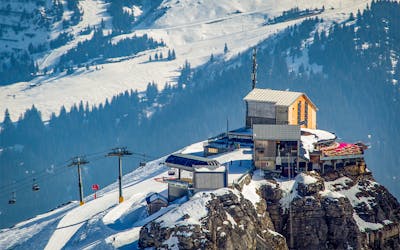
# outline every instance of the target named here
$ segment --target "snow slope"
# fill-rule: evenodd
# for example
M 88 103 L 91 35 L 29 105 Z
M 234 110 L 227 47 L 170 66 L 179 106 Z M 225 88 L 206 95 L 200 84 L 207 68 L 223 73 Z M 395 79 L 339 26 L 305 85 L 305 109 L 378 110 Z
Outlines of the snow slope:
M 327 29 L 332 22 L 345 20 L 350 12 L 355 12 L 359 9 L 363 9 L 371 1 L 365 0 L 335 1 L 336 0 L 310 1 L 303 0 L 291 1 L 230 0 L 171 1 L 165 0 L 159 8 L 165 11 L 164 15 L 155 20 L 145 20 L 133 33 L 120 36 L 115 38 L 117 40 L 129 36 L 146 34 L 158 40 L 162 40 L 166 43 L 166 47 L 142 52 L 134 57 L 116 62 L 99 65 L 99 70 L 85 70 L 81 69 L 71 75 L 60 74 L 49 76 L 40 76 L 29 82 L 22 82 L 7 86 L 0 87 L 0 112 L 4 112 L 7 107 L 10 111 L 11 117 L 14 121 L 28 108 L 33 104 L 41 111 L 44 119 L 48 119 L 52 112 L 57 113 L 63 104 L 68 108 L 81 100 L 94 104 L 104 103 L 105 99 L 129 89 L 144 90 L 148 82 L 154 81 L 161 88 L 167 82 L 174 83 L 180 68 L 187 59 L 194 68 L 207 62 L 211 54 L 218 55 L 227 60 L 281 31 L 287 27 L 303 21 L 305 17 L 265 26 L 266 19 L 281 15 L 282 11 L 288 10 L 297 6 L 301 9 L 325 7 L 325 11 L 317 15 L 325 20 L 318 29 Z M 60 55 L 90 35 L 83 36 L 77 35 L 79 29 L 88 25 L 98 25 L 102 18 L 106 21 L 108 29 L 110 20 L 105 11 L 105 5 L 102 1 L 84 0 L 79 2 L 84 11 L 83 19 L 78 25 L 73 27 L 71 32 L 76 35 L 74 40 L 38 59 L 40 68 L 51 66 L 57 61 Z M 161 51 L 165 55 L 169 49 L 175 49 L 177 59 L 172 61 L 158 61 L 148 62 L 149 56 Z M 227 54 L 223 54 L 224 43 L 227 43 L 229 50 Z
M 88 197 L 85 198 L 86 204 L 80 207 L 76 201 L 45 214 L 40 215 L 30 220 L 20 223 L 9 229 L 4 229 L 0 231 L 0 249 L 8 249 L 18 246 L 23 248 L 28 246 L 35 249 L 43 248 L 48 249 L 76 248 L 77 244 L 83 248 L 85 246 L 99 246 L 99 244 L 106 244 L 104 240 L 106 236 L 115 234 L 116 231 L 122 231 L 129 226 L 123 224 L 119 224 L 119 228 L 106 227 L 126 213 L 133 212 L 129 209 L 134 205 L 141 204 L 141 208 L 144 208 L 145 204 L 144 198 L 148 192 L 161 192 L 166 189 L 167 185 L 165 183 L 157 182 L 154 178 L 166 175 L 166 167 L 159 164 L 165 159 L 161 158 L 146 165 L 123 177 L 123 194 L 125 198 L 125 203 L 118 204 L 118 193 L 117 182 L 111 185 L 98 192 L 98 198 Z M 84 236 L 79 233 L 83 226 L 85 231 L 89 228 L 96 233 L 97 228 L 101 228 L 101 235 L 94 233 L 94 238 L 90 235 Z M 125 224 L 131 225 L 143 219 L 140 213 L 139 216 L 124 221 Z M 73 242 L 74 235 L 78 234 L 80 239 L 79 242 Z
M 179 204 L 186 201 L 186 199 L 179 200 L 162 209 L 153 215 L 148 216 L 145 198 L 150 192 L 158 192 L 167 197 L 167 184 L 161 181 L 162 177 L 169 177 L 168 168 L 163 165 L 165 156 L 133 171 L 123 177 L 123 195 L 125 199 L 124 203 L 118 204 L 118 183 L 114 183 L 97 192 L 97 199 L 93 199 L 93 195 L 86 197 L 84 206 L 79 206 L 79 202 L 73 201 L 54 210 L 18 224 L 10 228 L 0 230 L 0 249 L 33 247 L 35 249 L 90 249 L 119 248 L 124 246 L 135 247 L 139 238 L 140 228 L 150 221 L 157 219 L 169 211 L 175 209 L 176 213 L 180 213 L 182 209 L 176 209 Z M 230 166 L 229 183 L 235 182 L 250 170 L 252 152 L 250 148 L 243 148 L 214 157 L 223 164 Z M 178 151 L 183 153 L 199 155 L 203 148 L 203 142 L 198 142 Z

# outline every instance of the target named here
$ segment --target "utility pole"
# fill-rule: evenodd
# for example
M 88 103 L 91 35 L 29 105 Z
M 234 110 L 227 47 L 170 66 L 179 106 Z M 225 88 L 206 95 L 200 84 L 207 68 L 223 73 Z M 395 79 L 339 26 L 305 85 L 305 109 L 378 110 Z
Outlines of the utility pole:
M 253 48 L 253 56 L 252 58 L 253 64 L 251 76 L 252 82 L 252 88 L 253 90 L 256 86 L 256 73 L 257 69 L 256 54 L 256 48 Z
M 80 203 L 81 207 L 84 203 L 83 198 L 83 191 L 82 182 L 81 171 L 80 167 L 81 165 L 85 165 L 89 163 L 84 157 L 81 157 L 77 156 L 72 159 L 72 162 L 68 165 L 69 167 L 73 166 L 77 166 L 78 174 L 78 182 L 80 198 Z
M 292 212 L 292 208 L 291 204 L 292 200 L 289 203 L 289 219 L 290 223 L 289 228 L 290 237 L 289 241 L 289 249 L 293 249 L 293 221 Z M 291 179 L 291 161 L 290 154 L 288 151 L 287 155 L 288 159 L 288 163 L 289 169 L 288 167 L 288 172 L 289 182 Z M 290 196 L 293 196 L 293 189 L 290 193 Z
M 118 177 L 119 183 L 119 203 L 122 203 L 124 200 L 122 193 L 122 157 L 128 155 L 132 155 L 132 152 L 129 151 L 125 148 L 127 147 L 121 147 L 117 148 L 111 149 L 113 150 L 106 155 L 109 157 L 118 157 L 119 163 L 119 173 Z

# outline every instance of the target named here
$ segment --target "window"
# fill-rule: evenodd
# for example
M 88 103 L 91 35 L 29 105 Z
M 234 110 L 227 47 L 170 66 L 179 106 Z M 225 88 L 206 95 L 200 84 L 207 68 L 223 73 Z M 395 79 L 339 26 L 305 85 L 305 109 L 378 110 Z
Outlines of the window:
M 300 124 L 301 122 L 301 101 L 299 101 L 298 104 L 297 120 L 297 124 Z
M 215 154 L 219 153 L 218 152 L 218 149 L 216 148 L 208 148 L 208 153 Z
M 305 112 L 304 116 L 305 126 L 308 127 L 308 103 L 306 100 L 305 105 Z

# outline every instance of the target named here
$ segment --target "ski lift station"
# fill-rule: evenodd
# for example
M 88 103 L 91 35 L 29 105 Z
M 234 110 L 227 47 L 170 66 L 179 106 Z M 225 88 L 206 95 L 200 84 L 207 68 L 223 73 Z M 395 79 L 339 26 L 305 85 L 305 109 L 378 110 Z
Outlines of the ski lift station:
M 204 142 L 201 151 L 194 154 L 174 154 L 169 156 L 165 163 L 169 168 L 178 170 L 177 178 L 168 180 L 168 196 L 170 201 L 188 194 L 199 191 L 216 189 L 240 182 L 245 175 L 255 169 L 259 169 L 261 174 L 266 177 L 278 177 L 283 176 L 291 178 L 300 172 L 315 170 L 321 172 L 332 171 L 345 166 L 354 166 L 362 172 L 365 167 L 363 153 L 367 146 L 361 143 L 352 144 L 336 142 L 336 134 L 317 129 L 317 107 L 305 93 L 289 91 L 256 88 L 253 76 L 253 88 L 243 99 L 246 106 L 246 113 L 243 127 L 235 130 L 229 130 L 228 121 L 226 132 L 211 138 Z M 198 153 L 202 153 L 205 157 L 200 157 Z M 172 175 L 176 175 L 171 169 Z M 246 163 L 242 165 L 244 159 Z M 234 176 L 235 171 L 238 175 Z
M 195 192 L 222 188 L 228 186 L 228 172 L 226 167 L 222 165 L 216 160 L 198 156 L 187 154 L 172 154 L 166 159 L 165 163 L 168 167 L 178 170 L 177 179 L 167 180 L 168 186 L 168 199 L 171 201 L 183 196 L 191 192 Z

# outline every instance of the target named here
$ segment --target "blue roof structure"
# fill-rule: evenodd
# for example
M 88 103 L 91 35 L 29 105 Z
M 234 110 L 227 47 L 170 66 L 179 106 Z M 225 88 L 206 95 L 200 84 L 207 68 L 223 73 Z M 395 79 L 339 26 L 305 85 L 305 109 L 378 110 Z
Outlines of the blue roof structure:
M 216 167 L 221 166 L 219 162 L 213 159 L 191 155 L 185 154 L 172 154 L 167 158 L 165 162 L 166 164 L 167 165 L 171 167 L 184 169 L 190 171 L 194 171 L 194 167 L 197 166 L 207 166 Z
M 166 202 L 167 203 L 168 203 L 168 199 L 162 195 L 158 193 L 152 192 L 147 195 L 146 200 L 147 204 L 148 204 L 154 201 L 155 200 L 160 199 Z

